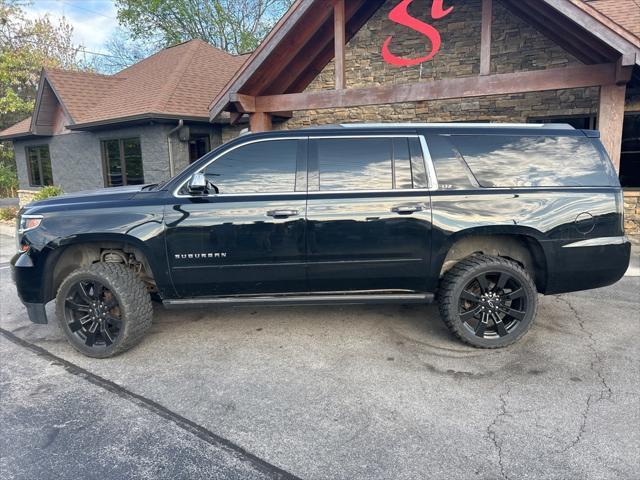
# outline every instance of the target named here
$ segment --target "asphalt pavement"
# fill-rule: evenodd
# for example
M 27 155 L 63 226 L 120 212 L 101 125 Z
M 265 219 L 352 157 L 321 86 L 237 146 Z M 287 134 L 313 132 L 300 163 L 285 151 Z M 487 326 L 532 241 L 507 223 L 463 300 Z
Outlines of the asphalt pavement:
M 434 306 L 370 306 L 230 308 L 177 312 L 157 307 L 153 327 L 140 346 L 114 359 L 96 360 L 79 355 L 65 342 L 55 323 L 31 325 L 11 283 L 4 259 L 15 248 L 12 237 L 0 237 L 0 478 L 289 478 L 322 479 L 637 479 L 640 468 L 640 277 L 628 277 L 605 289 L 541 298 L 538 318 L 528 335 L 519 344 L 491 352 L 463 346 L 447 332 Z M 48 306 L 50 318 L 54 320 L 53 305 Z

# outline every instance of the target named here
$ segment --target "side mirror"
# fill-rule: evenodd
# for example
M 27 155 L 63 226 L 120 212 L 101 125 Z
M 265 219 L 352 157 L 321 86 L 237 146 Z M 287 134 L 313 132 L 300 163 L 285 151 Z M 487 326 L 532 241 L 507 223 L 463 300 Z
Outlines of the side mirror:
M 188 184 L 188 190 L 189 194 L 194 195 L 203 195 L 208 193 L 208 182 L 204 173 L 200 172 L 195 172 L 191 178 Z

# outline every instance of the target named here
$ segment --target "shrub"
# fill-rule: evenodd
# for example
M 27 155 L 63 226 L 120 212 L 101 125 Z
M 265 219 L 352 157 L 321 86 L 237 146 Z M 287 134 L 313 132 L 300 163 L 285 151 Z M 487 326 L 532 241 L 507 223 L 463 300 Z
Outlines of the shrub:
M 17 175 L 15 170 L 3 163 L 0 163 L 0 197 L 10 197 L 12 198 L 16 196 L 18 188 L 18 180 Z
M 62 188 L 58 186 L 45 186 L 33 196 L 33 201 L 37 201 L 61 195 L 63 192 Z
M 8 207 L 4 208 L 0 208 L 0 220 L 5 221 L 14 221 L 16 217 L 18 212 L 18 208 L 14 207 Z

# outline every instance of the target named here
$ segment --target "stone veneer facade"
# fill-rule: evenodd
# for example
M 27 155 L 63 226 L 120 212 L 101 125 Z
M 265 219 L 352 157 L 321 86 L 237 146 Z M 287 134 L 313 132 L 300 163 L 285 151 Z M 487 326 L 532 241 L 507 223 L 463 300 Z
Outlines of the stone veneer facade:
M 625 231 L 627 235 L 631 236 L 635 243 L 640 243 L 640 190 L 631 190 L 625 191 L 624 200 L 624 217 Z

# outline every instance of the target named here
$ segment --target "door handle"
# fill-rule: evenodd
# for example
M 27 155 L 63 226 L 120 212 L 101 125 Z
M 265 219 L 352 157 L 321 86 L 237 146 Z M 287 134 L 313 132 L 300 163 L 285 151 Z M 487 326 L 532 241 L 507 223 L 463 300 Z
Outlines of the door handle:
M 298 210 L 290 209 L 283 209 L 281 210 L 273 210 L 267 211 L 267 215 L 274 218 L 286 218 L 294 216 L 296 216 L 299 214 Z
M 391 211 L 398 214 L 403 215 L 408 215 L 413 213 L 418 212 L 423 210 L 422 206 L 418 205 L 400 205 L 402 206 L 397 206 L 392 208 Z

